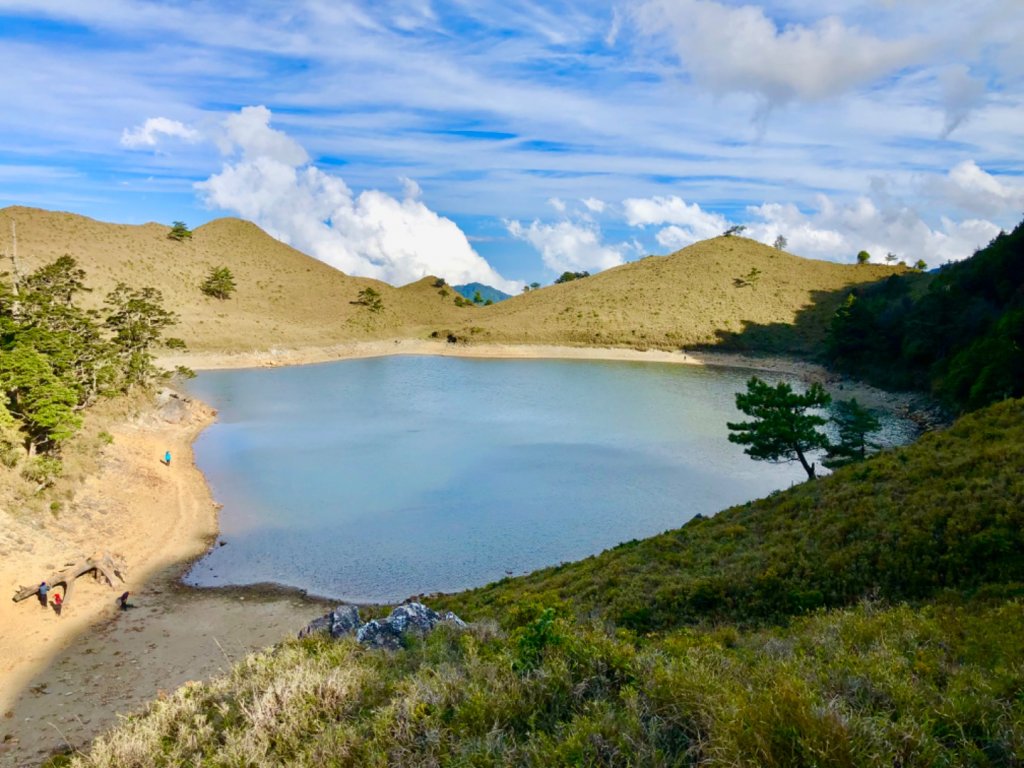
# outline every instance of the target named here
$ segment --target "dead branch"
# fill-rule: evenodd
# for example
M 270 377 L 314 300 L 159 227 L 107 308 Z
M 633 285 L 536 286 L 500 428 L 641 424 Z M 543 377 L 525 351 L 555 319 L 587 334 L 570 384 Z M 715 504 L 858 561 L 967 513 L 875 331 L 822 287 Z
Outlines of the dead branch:
M 67 606 L 71 598 L 75 582 L 79 577 L 91 572 L 97 580 L 104 580 L 111 588 L 115 588 L 115 579 L 125 582 L 126 567 L 123 558 L 113 556 L 107 552 L 89 557 L 82 557 L 50 575 L 45 581 L 51 589 L 60 585 L 64 586 L 63 606 Z M 38 585 L 33 586 L 22 586 L 12 597 L 14 602 L 19 602 L 38 594 Z

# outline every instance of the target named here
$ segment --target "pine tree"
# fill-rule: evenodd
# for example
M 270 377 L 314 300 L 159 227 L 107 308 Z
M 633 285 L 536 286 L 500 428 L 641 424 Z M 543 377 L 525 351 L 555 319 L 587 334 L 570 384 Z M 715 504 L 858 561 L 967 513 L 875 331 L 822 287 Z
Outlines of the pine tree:
M 807 460 L 807 452 L 829 447 L 827 436 L 818 429 L 827 423 L 827 419 L 807 411 L 827 407 L 831 401 L 830 396 L 817 381 L 803 394 L 795 393 L 788 383 L 782 382 L 773 387 L 755 376 L 747 381 L 747 391 L 736 394 L 736 407 L 754 420 L 746 422 L 727 423 L 728 428 L 735 433 L 728 436 L 728 441 L 747 446 L 745 453 L 754 459 L 780 463 L 798 461 L 811 479 L 815 478 L 815 466 Z
M 854 399 L 836 402 L 832 409 L 832 420 L 838 430 L 839 442 L 828 447 L 827 455 L 822 463 L 827 467 L 832 469 L 863 460 L 871 453 L 877 451 L 880 446 L 876 443 L 869 441 L 868 437 L 880 429 L 880 421 L 869 409 L 863 407 Z
M 223 267 L 211 267 L 206 280 L 202 283 L 201 288 L 203 293 L 221 300 L 226 300 L 235 292 L 236 286 L 233 275 L 229 268 Z

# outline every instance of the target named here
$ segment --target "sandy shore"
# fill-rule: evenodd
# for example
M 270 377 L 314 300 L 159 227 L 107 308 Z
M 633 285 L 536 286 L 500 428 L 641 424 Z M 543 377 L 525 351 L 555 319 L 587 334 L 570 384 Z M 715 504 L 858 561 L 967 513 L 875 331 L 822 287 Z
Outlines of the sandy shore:
M 112 430 L 114 441 L 105 450 L 99 475 L 88 478 L 65 513 L 32 525 L 15 519 L 4 533 L 0 574 L 0 694 L 0 766 L 38 765 L 52 750 L 82 745 L 163 690 L 172 690 L 188 680 L 210 676 L 250 650 L 272 645 L 322 612 L 321 606 L 296 594 L 186 589 L 178 584 L 183 564 L 203 553 L 217 534 L 216 508 L 203 477 L 192 461 L 191 442 L 214 417 L 212 410 L 197 402 L 167 398 L 158 410 Z M 35 584 L 72 559 L 105 550 L 121 554 L 127 563 L 127 583 L 116 590 L 85 577 L 77 581 L 73 599 L 59 617 L 32 597 L 18 604 L 8 599 L 21 584 Z M 127 588 L 137 608 L 121 613 L 114 598 Z M 170 467 L 160 461 L 169 449 L 173 457 Z
M 169 369 L 181 364 L 196 370 L 255 368 L 310 364 L 341 360 L 398 355 L 423 355 L 470 358 L 513 359 L 568 359 L 625 361 L 704 365 L 710 364 L 800 374 L 812 370 L 825 371 L 819 367 L 786 358 L 765 358 L 726 353 L 693 353 L 677 351 L 651 350 L 642 351 L 628 348 L 498 344 L 491 343 L 453 344 L 442 341 L 411 339 L 395 339 L 378 341 L 352 342 L 329 346 L 282 349 L 254 350 L 250 352 L 200 352 L 162 357 L 160 363 Z
M 209 677 L 251 650 L 278 642 L 327 609 L 324 602 L 277 590 L 192 590 L 179 585 L 183 565 L 204 552 L 217 535 L 216 507 L 204 479 L 192 462 L 191 442 L 216 416 L 201 403 L 166 397 L 159 408 L 113 430 L 114 441 L 105 451 L 100 473 L 85 482 L 66 513 L 38 524 L 14 519 L 0 540 L 0 589 L 10 595 L 22 584 L 35 583 L 76 556 L 107 550 L 123 555 L 129 566 L 127 585 L 114 591 L 87 578 L 79 580 L 74 600 L 60 617 L 33 599 L 16 604 L 5 598 L 0 603 L 0 766 L 36 765 L 55 749 L 81 746 L 115 723 L 119 713 L 134 711 L 164 690 L 172 690 L 188 680 Z M 818 366 L 782 358 L 752 358 L 736 355 L 557 346 L 467 345 L 415 340 L 393 340 L 241 354 L 194 354 L 160 361 L 165 367 L 183 364 L 199 370 L 293 365 L 399 354 L 513 359 L 544 358 L 629 361 L 738 367 L 828 382 L 877 407 L 908 408 L 904 398 L 837 378 Z M 113 599 L 124 589 L 131 590 L 136 609 L 118 612 Z M 160 461 L 167 449 L 174 456 L 170 467 Z

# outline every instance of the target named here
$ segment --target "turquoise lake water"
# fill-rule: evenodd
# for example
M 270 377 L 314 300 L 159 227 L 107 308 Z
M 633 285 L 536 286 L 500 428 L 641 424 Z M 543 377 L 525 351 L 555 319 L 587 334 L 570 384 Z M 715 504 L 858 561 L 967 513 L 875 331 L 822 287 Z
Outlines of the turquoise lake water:
M 662 364 L 536 360 L 481 360 L 435 357 L 387 357 L 289 368 L 204 372 L 189 384 L 190 393 L 218 408 L 220 418 L 195 441 L 196 460 L 222 507 L 220 522 L 223 542 L 192 568 L 185 581 L 198 587 L 271 583 L 304 589 L 314 594 L 358 602 L 396 601 L 418 593 L 456 590 L 594 554 L 624 541 L 646 537 L 805 479 L 799 466 L 754 462 L 727 440 L 726 421 L 744 418 L 734 407 L 734 393 L 744 389 L 749 371 Z M 911 425 L 888 419 L 887 438 L 896 443 L 910 438 Z

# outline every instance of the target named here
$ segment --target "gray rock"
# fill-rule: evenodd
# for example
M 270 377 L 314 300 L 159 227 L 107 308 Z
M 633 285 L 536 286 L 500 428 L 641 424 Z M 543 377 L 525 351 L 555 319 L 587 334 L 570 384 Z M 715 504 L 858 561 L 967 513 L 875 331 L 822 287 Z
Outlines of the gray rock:
M 330 635 L 335 638 L 355 633 L 359 628 L 361 624 L 357 607 L 353 605 L 340 605 L 329 615 L 332 621 L 330 628 Z
M 405 638 L 411 634 L 422 637 L 430 631 L 439 623 L 450 623 L 460 627 L 466 627 L 465 623 L 452 612 L 441 615 L 419 602 L 409 602 L 396 607 L 386 619 L 370 621 L 358 630 L 357 641 L 372 648 L 385 648 L 394 650 L 402 647 Z
M 399 650 L 402 646 L 402 633 L 398 631 L 396 627 L 390 623 L 388 619 L 373 620 L 363 625 L 358 631 L 356 636 L 358 642 L 371 648 L 381 648 L 389 650 Z
M 335 610 L 311 622 L 299 632 L 298 637 L 302 638 L 320 632 L 327 632 L 335 639 L 347 634 L 353 634 L 361 626 L 357 607 L 352 605 L 339 605 Z
M 311 622 L 298 633 L 299 639 L 321 632 L 329 632 L 331 625 L 331 613 L 319 618 Z
M 446 623 L 450 623 L 460 628 L 465 628 L 468 624 L 451 611 L 446 611 L 441 617 L 440 621 Z
M 334 638 L 355 633 L 358 642 L 368 647 L 395 650 L 403 647 L 405 638 L 411 634 L 422 637 L 440 623 L 447 623 L 463 629 L 467 625 L 456 615 L 449 611 L 441 615 L 421 603 L 411 602 L 396 607 L 388 617 L 361 624 L 357 607 L 352 605 L 341 605 L 329 614 L 313 621 L 298 634 L 300 638 L 319 632 L 327 632 Z

